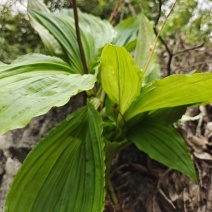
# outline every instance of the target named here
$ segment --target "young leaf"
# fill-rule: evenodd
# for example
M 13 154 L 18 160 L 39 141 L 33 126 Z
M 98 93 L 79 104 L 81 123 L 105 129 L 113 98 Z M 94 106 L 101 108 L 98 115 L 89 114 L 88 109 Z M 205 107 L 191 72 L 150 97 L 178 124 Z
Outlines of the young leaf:
M 49 132 L 31 152 L 27 157 L 20 170 L 15 178 L 5 204 L 5 212 L 19 212 L 28 211 L 32 212 L 43 211 L 90 211 L 92 212 L 103 211 L 104 207 L 105 191 L 105 166 L 104 162 L 105 158 L 104 149 L 104 145 L 102 137 L 102 121 L 99 115 L 92 105 L 89 105 L 68 116 L 69 117 Z
M 212 73 L 200 73 L 189 76 L 181 75 L 173 75 L 153 83 L 144 87 L 143 87 L 142 91 L 140 95 L 135 102 L 134 102 L 126 113 L 125 120 L 128 120 L 137 115 L 146 111 L 156 110 L 161 108 L 174 107 L 182 105 L 209 103 L 212 102 Z
M 4 133 L 12 129 L 23 127 L 34 117 L 44 114 L 49 111 L 52 107 L 56 106 L 58 107 L 64 105 L 69 101 L 70 97 L 82 91 L 91 89 L 93 87 L 97 77 L 93 75 L 86 75 L 72 74 L 73 71 L 68 64 L 57 58 L 37 54 L 24 56 L 10 65 L 0 63 L 0 88 L 1 86 L 0 95 L 0 133 Z
M 149 155 L 153 159 L 171 168 L 179 171 L 190 177 L 196 181 L 196 175 L 193 163 L 188 151 L 186 144 L 182 138 L 174 128 L 167 124 L 163 122 L 159 121 L 155 121 L 154 119 L 144 121 L 129 133 L 129 137 L 139 149 L 143 151 Z
M 132 56 L 122 47 L 114 46 L 109 44 L 104 47 L 102 52 L 101 59 L 101 79 L 103 88 L 113 102 L 117 104 L 121 113 L 124 114 L 134 99 L 139 95 L 141 87 L 142 81 L 142 73 L 139 68 L 135 66 Z
M 155 35 L 153 29 L 153 27 L 147 18 L 143 13 L 141 13 L 140 20 L 139 31 L 136 48 L 135 49 L 135 64 L 141 68 L 143 71 L 148 61 L 148 60 L 151 53 L 151 49 L 154 45 L 156 36 Z M 158 64 L 157 63 L 157 53 L 155 52 L 145 73 L 145 82 L 150 82 L 156 79 L 160 78 L 160 69 Z

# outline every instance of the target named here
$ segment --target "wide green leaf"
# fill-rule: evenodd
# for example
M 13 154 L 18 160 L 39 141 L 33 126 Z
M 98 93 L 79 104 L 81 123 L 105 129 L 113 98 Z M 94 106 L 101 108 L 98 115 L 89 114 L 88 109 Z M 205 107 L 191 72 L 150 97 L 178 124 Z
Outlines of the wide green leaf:
M 71 96 L 75 95 L 79 92 L 86 90 L 89 90 L 93 87 L 97 77 L 93 75 L 86 75 L 72 74 L 74 73 L 71 67 L 63 61 L 58 58 L 36 54 L 25 56 L 15 61 L 10 65 L 0 63 L 0 88 L 1 86 L 0 95 L 0 133 L 4 133 L 12 129 L 23 127 L 34 117 L 44 114 L 49 111 L 52 107 L 56 106 L 58 107 L 67 103 Z
M 122 116 L 135 98 L 139 95 L 142 83 L 142 73 L 139 68 L 135 66 L 132 56 L 127 52 L 125 48 L 121 47 L 115 46 L 109 44 L 104 47 L 102 52 L 101 59 L 101 72 L 100 70 L 102 84 L 103 88 L 111 100 L 118 105 L 119 111 L 121 112 Z
M 190 76 L 180 75 L 173 75 L 163 79 L 162 80 L 158 80 L 151 84 L 143 87 L 142 91 L 136 101 L 134 102 L 126 113 L 125 120 L 128 120 L 135 116 L 147 111 L 156 110 L 162 108 L 174 107 L 182 105 L 197 104 L 204 104 L 212 102 L 212 73 L 198 73 Z
M 154 119 L 144 121 L 135 128 L 129 133 L 129 137 L 138 148 L 146 153 L 153 159 L 171 168 L 179 171 L 188 176 L 192 178 L 196 181 L 196 175 L 193 162 L 187 148 L 186 144 L 182 138 L 176 130 L 171 126 L 163 122 L 154 120 Z
M 140 20 L 139 30 L 137 42 L 135 50 L 135 64 L 141 68 L 143 70 L 144 70 L 146 66 L 151 53 L 151 49 L 154 45 L 156 37 L 153 30 L 153 27 L 150 22 L 144 14 L 145 13 L 141 13 Z M 157 54 L 155 51 L 146 71 L 145 72 L 145 82 L 150 82 L 156 79 L 160 78 L 160 69 L 157 60 Z
M 57 13 L 50 13 L 43 10 L 39 11 L 36 9 L 34 1 L 39 5 L 39 0 L 30 0 L 33 4 L 29 4 L 28 9 L 32 26 L 37 30 L 45 44 L 50 53 L 56 56 L 61 55 L 62 59 L 64 60 L 72 66 L 74 70 L 78 71 L 78 73 L 83 73 L 83 67 L 82 62 L 80 58 L 80 53 L 76 36 L 73 11 L 71 10 L 63 10 Z M 79 11 L 79 23 L 81 34 L 82 41 L 85 54 L 86 60 L 89 70 L 93 68 L 98 51 L 101 48 L 107 43 L 111 41 L 115 35 L 115 31 L 109 23 L 91 15 L 85 14 Z M 54 37 L 53 42 L 52 43 L 47 41 L 49 34 Z M 57 51 L 50 51 L 55 48 Z M 63 54 L 61 54 L 61 49 L 63 50 Z
M 20 170 L 15 178 L 5 204 L 5 212 L 21 212 L 25 211 L 30 212 L 46 211 L 59 212 L 77 211 L 88 212 L 86 211 L 95 212 L 103 211 L 104 207 L 105 191 L 105 164 L 104 143 L 102 137 L 102 119 L 92 105 L 89 105 L 68 116 L 63 122 L 49 132 L 31 152 L 27 157 Z

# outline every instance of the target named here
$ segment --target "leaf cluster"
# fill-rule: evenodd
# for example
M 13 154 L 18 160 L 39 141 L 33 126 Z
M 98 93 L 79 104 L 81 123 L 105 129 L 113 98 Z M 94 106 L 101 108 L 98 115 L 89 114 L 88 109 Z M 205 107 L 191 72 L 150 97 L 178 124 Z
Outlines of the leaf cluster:
M 26 55 L 16 60 L 9 65 L 1 63 L 0 68 L 0 132 L 3 133 L 16 128 L 24 127 L 32 118 L 46 113 L 53 107 L 58 107 L 67 103 L 72 96 L 84 91 L 87 95 L 87 105 L 70 115 L 46 135 L 30 153 L 23 164 L 13 183 L 5 205 L 5 211 L 103 211 L 106 194 L 110 195 L 115 205 L 117 201 L 110 180 L 110 168 L 114 157 L 119 151 L 132 143 L 139 149 L 147 153 L 150 157 L 171 168 L 179 171 L 197 181 L 194 165 L 186 145 L 180 134 L 174 129 L 173 125 L 183 114 L 187 106 L 212 102 L 212 73 L 193 74 L 189 76 L 181 75 L 174 75 L 160 80 L 160 71 L 157 59 L 157 55 L 151 47 L 155 40 L 153 26 L 143 13 L 137 16 L 124 20 L 114 27 L 108 22 L 94 16 L 79 11 L 79 26 L 88 70 L 86 74 L 81 59 L 81 55 L 75 28 L 74 10 L 62 10 L 56 13 L 51 13 L 46 5 L 41 1 L 30 0 L 28 6 L 28 12 L 31 25 L 37 30 L 50 56 L 39 54 Z M 130 54 L 134 50 L 134 57 Z M 153 60 L 147 60 L 152 56 Z

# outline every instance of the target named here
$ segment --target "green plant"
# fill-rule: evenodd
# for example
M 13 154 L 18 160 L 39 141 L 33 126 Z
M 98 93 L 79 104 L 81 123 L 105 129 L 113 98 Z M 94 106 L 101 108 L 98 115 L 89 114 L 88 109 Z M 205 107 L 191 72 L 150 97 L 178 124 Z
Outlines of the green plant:
M 50 13 L 44 4 L 40 1 L 30 0 L 28 9 L 31 24 L 38 31 L 51 57 L 39 54 L 26 55 L 9 65 L 0 63 L 0 132 L 4 133 L 12 129 L 23 127 L 34 117 L 44 114 L 51 108 L 55 106 L 59 107 L 68 102 L 71 96 L 83 91 L 87 91 L 87 105 L 70 115 L 43 138 L 27 157 L 16 177 L 9 192 L 5 206 L 5 212 L 10 211 L 102 211 L 104 207 L 105 193 L 109 193 L 115 204 L 117 201 L 110 180 L 110 167 L 113 158 L 120 150 L 133 143 L 152 158 L 171 168 L 178 170 L 197 181 L 193 163 L 183 139 L 171 125 L 178 120 L 184 112 L 186 107 L 195 104 L 204 104 L 212 102 L 212 73 L 195 74 L 190 76 L 175 75 L 159 80 L 159 67 L 157 63 L 157 56 L 154 52 L 153 58 L 146 67 L 147 60 L 153 52 L 149 51 L 149 47 L 154 44 L 155 39 L 152 27 L 144 15 L 128 19 L 113 27 L 107 22 L 87 14 L 79 12 L 80 32 L 85 53 L 86 65 L 82 61 L 74 25 L 74 15 L 72 10 L 63 10 L 55 14 Z M 135 63 L 129 52 L 135 49 Z M 84 70 L 87 65 L 88 73 Z

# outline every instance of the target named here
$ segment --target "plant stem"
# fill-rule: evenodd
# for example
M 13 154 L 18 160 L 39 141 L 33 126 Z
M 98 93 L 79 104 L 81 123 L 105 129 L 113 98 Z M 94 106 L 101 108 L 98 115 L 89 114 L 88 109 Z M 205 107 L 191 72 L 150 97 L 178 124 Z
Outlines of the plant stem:
M 87 65 L 84 51 L 81 39 L 80 31 L 79 26 L 79 22 L 77 9 L 76 0 L 72 0 L 72 4 L 74 13 L 75 26 L 77 38 L 78 46 L 79 46 L 80 54 L 83 66 L 84 72 L 86 74 L 88 74 L 88 69 Z
M 118 201 L 113 187 L 111 182 L 110 175 L 110 171 L 112 163 L 113 158 L 124 148 L 131 144 L 132 143 L 126 140 L 121 141 L 123 142 L 111 142 L 106 140 L 106 145 L 105 149 L 106 153 L 106 186 L 109 193 L 111 199 L 114 205 L 117 205 L 118 203 Z
M 118 200 L 113 187 L 110 178 L 107 182 L 108 189 L 110 196 L 111 199 L 114 205 L 117 205 L 118 204 Z
M 150 55 L 147 62 L 145 67 L 144 70 L 144 74 L 145 74 L 147 70 L 153 55 L 156 48 L 156 45 L 159 37 L 166 23 L 166 22 L 168 19 L 170 15 L 176 4 L 177 0 L 176 0 L 172 6 L 162 25 L 156 37 L 154 45 Z

